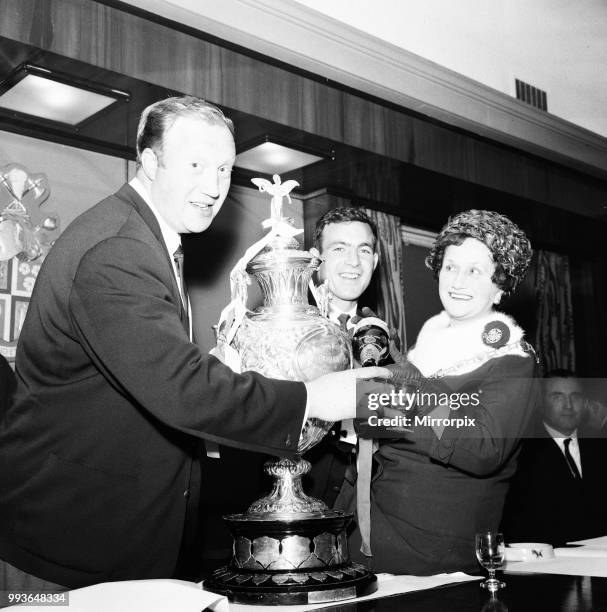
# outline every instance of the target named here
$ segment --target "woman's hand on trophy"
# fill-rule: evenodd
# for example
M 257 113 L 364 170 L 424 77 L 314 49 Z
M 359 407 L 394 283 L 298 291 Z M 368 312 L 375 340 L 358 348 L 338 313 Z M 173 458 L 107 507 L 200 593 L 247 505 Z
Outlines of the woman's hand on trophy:
M 418 368 L 405 357 L 403 357 L 399 362 L 386 366 L 392 373 L 392 382 L 396 389 L 415 388 L 419 388 L 422 384 L 424 377 Z
M 315 418 L 327 421 L 338 421 L 356 417 L 357 391 L 357 380 L 379 379 L 385 381 L 391 379 L 392 373 L 385 367 L 366 367 L 327 374 L 305 383 L 307 391 L 307 418 Z

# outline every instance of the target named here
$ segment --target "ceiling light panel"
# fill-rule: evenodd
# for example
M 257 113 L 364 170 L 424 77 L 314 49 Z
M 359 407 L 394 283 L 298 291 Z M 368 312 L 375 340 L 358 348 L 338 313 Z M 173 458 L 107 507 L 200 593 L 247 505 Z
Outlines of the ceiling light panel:
M 74 126 L 114 103 L 116 99 L 111 97 L 32 74 L 29 74 L 0 96 L 0 106 L 7 109 Z
M 311 164 L 324 159 L 322 156 L 314 155 L 272 142 L 267 141 L 242 152 L 237 155 L 235 165 L 240 168 L 265 174 L 283 174 Z

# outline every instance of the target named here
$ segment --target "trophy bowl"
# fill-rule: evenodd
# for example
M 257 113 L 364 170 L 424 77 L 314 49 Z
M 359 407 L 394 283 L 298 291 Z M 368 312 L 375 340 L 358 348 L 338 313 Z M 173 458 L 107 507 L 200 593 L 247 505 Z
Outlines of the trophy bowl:
M 215 571 L 204 584 L 205 588 L 228 596 L 230 600 L 238 603 L 272 605 L 319 603 L 348 599 L 376 590 L 376 577 L 363 567 L 349 561 L 346 528 L 353 515 L 328 508 L 324 502 L 307 496 L 302 489 L 302 478 L 312 466 L 300 456 L 320 441 L 334 423 L 308 418 L 302 429 L 297 449 L 298 459 L 281 458 L 267 462 L 263 470 L 274 479 L 272 492 L 251 504 L 246 513 L 224 516 L 233 538 L 233 555 L 228 565 Z M 263 296 L 263 306 L 243 316 L 230 344 L 240 357 L 241 371 L 255 371 L 271 378 L 306 382 L 325 374 L 348 369 L 352 362 L 351 341 L 347 334 L 321 314 L 320 309 L 309 304 L 307 296 L 311 277 L 321 260 L 306 251 L 301 251 L 284 218 L 278 217 L 273 220 L 274 233 L 264 246 L 247 264 L 245 271 L 259 283 Z M 241 281 L 240 286 L 246 296 L 246 283 Z M 279 215 L 280 207 L 273 205 L 273 211 Z M 280 178 L 275 176 L 275 185 L 280 186 Z

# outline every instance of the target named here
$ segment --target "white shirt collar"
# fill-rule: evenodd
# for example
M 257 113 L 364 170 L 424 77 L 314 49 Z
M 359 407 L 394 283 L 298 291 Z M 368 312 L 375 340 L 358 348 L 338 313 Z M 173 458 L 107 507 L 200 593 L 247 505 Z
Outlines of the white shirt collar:
M 560 432 L 551 427 L 544 422 L 544 426 L 561 452 L 566 456 L 567 454 L 565 448 L 565 440 L 571 439 L 571 442 L 569 446 L 569 452 L 575 464 L 580 475 L 583 475 L 579 444 L 578 445 L 577 429 L 569 436 L 565 436 Z
M 566 439 L 570 438 L 577 443 L 577 429 L 572 432 L 571 435 L 566 436 L 557 430 L 549 426 L 547 423 L 543 422 L 545 428 L 549 434 L 554 440 L 562 442 Z
M 135 176 L 129 183 L 129 184 L 141 197 L 149 207 L 153 213 L 159 225 L 163 239 L 170 255 L 172 259 L 174 253 L 181 244 L 181 239 L 180 234 L 174 231 L 167 223 L 158 211 L 151 198 L 151 197 L 143 183 Z

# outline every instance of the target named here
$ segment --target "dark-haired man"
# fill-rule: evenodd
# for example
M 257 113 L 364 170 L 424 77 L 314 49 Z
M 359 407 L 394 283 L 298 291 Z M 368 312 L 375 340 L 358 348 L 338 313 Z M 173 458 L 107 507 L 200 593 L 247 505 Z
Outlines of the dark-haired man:
M 329 318 L 338 324 L 346 319 L 341 315 L 348 315 L 346 327 L 351 327 L 362 314 L 357 310 L 359 299 L 369 285 L 374 271 L 378 264 L 377 241 L 377 229 L 375 224 L 363 210 L 353 207 L 340 207 L 329 211 L 319 219 L 315 227 L 314 246 L 311 251 L 322 259 L 318 272 L 319 282 L 327 282 L 331 297 L 329 305 Z
M 580 380 L 571 371 L 560 369 L 547 373 L 542 382 L 543 417 L 533 436 L 524 441 L 516 473 L 508 494 L 504 512 L 503 529 L 508 540 L 545 542 L 558 546 L 568 542 L 607 534 L 607 520 L 602 499 L 605 477 L 605 444 L 603 439 L 585 436 L 585 432 L 580 428 L 584 415 L 586 400 Z
M 288 456 L 295 452 L 305 415 L 331 421 L 354 415 L 355 377 L 365 377 L 367 372 L 340 372 L 306 383 L 271 380 L 254 373 L 237 374 L 190 342 L 189 305 L 182 281 L 181 234 L 207 230 L 220 210 L 228 192 L 235 151 L 232 123 L 219 109 L 197 98 L 187 96 L 159 101 L 143 111 L 137 135 L 137 178 L 75 220 L 55 243 L 40 271 L 20 337 L 16 360 L 18 386 L 14 405 L 6 411 L 0 429 L 0 590 L 75 588 L 105 581 L 172 577 L 192 579 L 200 578 L 199 503 L 202 488 L 201 459 L 203 439 Z
M 361 317 L 374 313 L 359 309 L 359 300 L 368 287 L 378 263 L 377 242 L 377 228 L 372 219 L 358 207 L 341 207 L 327 211 L 316 223 L 314 237 L 314 246 L 311 251 L 322 259 L 318 272 L 318 280 L 322 283 L 326 282 L 331 295 L 328 318 L 346 330 L 351 330 Z M 337 424 L 323 441 L 309 452 L 306 457 L 312 464 L 312 469 L 307 479 L 308 483 L 307 492 L 313 496 L 323 500 L 329 507 L 333 506 L 345 477 L 353 472 L 352 468 L 356 461 L 356 437 L 351 418 Z

